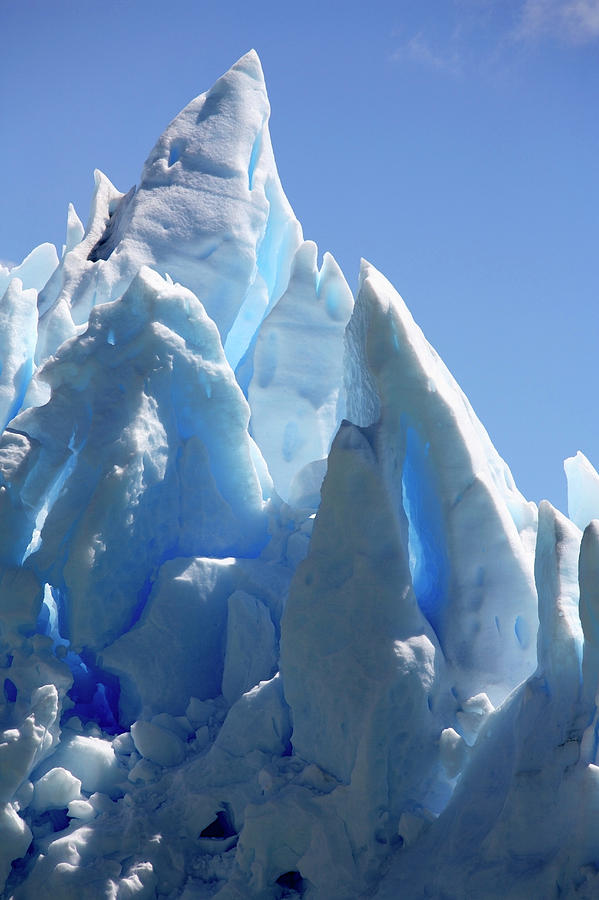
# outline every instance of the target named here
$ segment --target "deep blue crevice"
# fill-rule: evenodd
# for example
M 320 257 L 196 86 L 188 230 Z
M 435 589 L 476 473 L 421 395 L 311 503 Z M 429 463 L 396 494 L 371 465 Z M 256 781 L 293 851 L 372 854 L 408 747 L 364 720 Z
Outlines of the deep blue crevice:
M 89 261 L 96 262 L 100 260 L 107 260 L 115 249 L 120 239 L 123 224 L 126 214 L 132 203 L 136 192 L 135 184 L 118 202 L 113 212 L 109 212 L 109 214 L 104 231 L 96 243 L 90 251 L 87 258 Z
M 596 759 L 599 748 L 599 720 L 596 720 L 593 729 L 593 731 L 592 759 Z M 596 714 L 596 707 L 594 707 L 593 712 L 593 716 L 597 715 Z
M 308 884 L 299 871 L 293 870 L 281 874 L 276 880 L 275 884 L 282 888 L 282 892 L 281 897 L 302 896 L 306 890 Z
M 36 623 L 36 632 L 51 637 L 53 641 L 53 651 L 56 653 L 57 648 L 62 646 L 68 647 L 71 643 L 62 636 L 65 629 L 64 616 L 64 605 L 61 598 L 61 594 L 59 590 L 46 584 L 44 590 L 44 595 L 42 605 Z
M 52 482 L 47 492 L 43 503 L 36 516 L 33 532 L 29 543 L 20 562 L 24 563 L 30 556 L 34 558 L 31 564 L 32 569 L 39 575 L 34 561 L 36 552 L 42 545 L 42 531 L 47 518 L 61 494 L 66 483 L 71 476 L 77 464 L 79 455 L 87 443 L 87 435 L 80 440 L 79 446 L 75 446 L 75 440 L 78 436 L 76 428 L 74 428 L 68 443 L 69 456 L 59 472 Z M 63 545 L 68 540 L 85 509 L 83 505 L 80 514 L 72 524 L 63 541 Z
M 215 820 L 203 829 L 200 834 L 200 838 L 211 838 L 216 840 L 220 840 L 235 836 L 237 833 L 234 826 L 230 808 L 228 804 L 224 803 L 223 809 L 217 811 Z
M 14 383 L 16 388 L 16 393 L 3 426 L 3 431 L 6 426 L 19 412 L 23 404 L 33 373 L 33 359 L 29 358 L 22 363 L 14 379 Z
M 120 689 L 118 678 L 104 671 L 96 665 L 94 652 L 84 648 L 79 655 L 69 650 L 64 660 L 71 670 L 75 682 L 67 694 L 75 705 L 63 715 L 63 722 L 74 716 L 78 716 L 83 722 L 94 721 L 107 733 L 117 733 L 123 730 L 118 724 L 118 708 Z
M 144 583 L 137 594 L 136 602 L 131 614 L 129 622 L 123 633 L 127 633 L 139 620 L 147 604 L 154 583 L 153 579 L 146 577 Z M 161 565 L 169 559 L 180 555 L 175 553 L 174 555 L 166 555 L 159 565 Z
M 34 813 L 31 822 L 35 829 L 45 829 L 44 826 L 50 825 L 52 833 L 56 833 L 62 831 L 70 825 L 71 820 L 68 815 L 68 811 L 66 807 L 64 808 L 47 810 L 42 813 Z
M 182 151 L 184 147 L 183 141 L 179 140 L 174 140 L 169 150 L 168 165 L 169 168 L 175 164 L 180 159 Z
M 277 198 L 273 194 L 273 187 L 268 179 L 263 189 L 270 208 L 269 209 L 264 232 L 257 246 L 256 268 L 252 280 L 224 343 L 225 354 L 236 375 L 239 365 L 253 343 L 262 322 L 266 317 L 279 297 L 274 295 L 285 246 L 285 239 L 281 240 L 281 234 L 285 235 L 287 223 L 278 216 Z M 249 305 L 256 300 L 255 293 L 255 280 L 260 275 L 265 283 L 268 300 L 267 307 L 259 311 L 248 309 Z M 253 330 L 251 336 L 240 323 L 248 320 L 248 313 L 256 319 L 252 324 Z
M 9 703 L 15 703 L 17 698 L 17 688 L 13 681 L 9 678 L 5 678 L 3 687 L 5 700 Z
M 235 369 L 235 377 L 247 401 L 248 398 L 249 385 L 253 377 L 254 371 L 254 358 L 255 346 L 258 338 L 259 328 L 257 328 L 253 336 L 247 349 L 244 353 Z
M 449 564 L 445 541 L 442 510 L 436 487 L 435 473 L 429 455 L 429 445 L 423 442 L 417 430 L 402 417 L 402 425 L 405 430 L 405 456 L 402 475 L 402 502 L 408 522 L 408 556 L 414 591 L 420 608 L 442 642 L 443 617 L 448 598 Z
M 248 168 L 248 185 L 250 192 L 253 188 L 254 174 L 256 165 L 259 157 L 262 144 L 262 126 L 256 136 L 253 143 Z
M 117 678 L 96 665 L 95 656 L 91 651 L 84 649 L 79 654 L 69 649 L 70 641 L 63 637 L 65 626 L 65 603 L 61 591 L 46 584 L 42 607 L 36 623 L 37 632 L 51 637 L 53 641 L 53 650 L 56 654 L 57 648 L 67 648 L 63 660 L 69 668 L 73 677 L 73 684 L 67 695 L 75 705 L 63 714 L 63 723 L 73 716 L 78 716 L 83 722 L 94 721 L 107 733 L 116 733 L 124 729 L 119 726 L 118 713 L 120 686 Z

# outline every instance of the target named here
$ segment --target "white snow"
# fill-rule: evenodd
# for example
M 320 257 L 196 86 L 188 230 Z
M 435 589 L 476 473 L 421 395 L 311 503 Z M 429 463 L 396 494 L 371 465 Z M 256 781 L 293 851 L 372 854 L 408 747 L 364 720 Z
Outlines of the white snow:
M 119 767 L 118 762 L 109 740 L 98 737 L 79 735 L 71 735 L 65 733 L 58 748 L 37 771 L 38 777 L 45 774 L 45 770 L 57 767 L 70 773 L 80 781 L 82 789 L 87 793 L 102 792 L 116 796 L 120 794 L 120 784 L 126 777 L 126 772 Z M 68 799 L 79 799 L 74 796 Z
M 154 723 L 145 721 L 136 721 L 131 727 L 131 733 L 136 748 L 141 756 L 161 766 L 173 766 L 182 762 L 185 754 L 184 744 L 178 736 Z
M 66 807 L 73 801 L 80 800 L 81 781 L 63 767 L 54 767 L 35 782 L 32 806 L 39 812 L 43 812 L 48 809 L 57 809 Z

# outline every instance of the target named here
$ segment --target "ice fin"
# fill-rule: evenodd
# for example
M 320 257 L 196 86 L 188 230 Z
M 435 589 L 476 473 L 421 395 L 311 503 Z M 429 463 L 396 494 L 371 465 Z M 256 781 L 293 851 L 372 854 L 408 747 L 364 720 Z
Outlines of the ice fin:
M 580 530 L 544 500 L 539 506 L 539 524 L 535 565 L 535 573 L 539 602 L 539 626 L 537 650 L 539 671 L 546 679 L 549 691 L 556 696 L 556 705 L 572 705 L 579 700 L 582 681 L 582 659 L 583 635 L 578 612 L 579 595 L 578 576 L 578 558 L 581 539 Z
M 380 439 L 384 446 L 387 489 L 399 521 L 404 518 L 413 584 L 420 605 L 436 632 L 448 662 L 452 665 L 458 693 L 465 698 L 484 690 L 495 704 L 535 667 L 534 636 L 536 629 L 536 596 L 533 578 L 533 539 L 536 532 L 536 509 L 518 493 L 507 470 L 458 385 L 418 328 L 400 296 L 375 268 L 363 261 L 357 303 L 347 329 L 346 367 L 347 415 L 362 426 L 378 422 Z
M 313 242 L 304 242 L 296 253 L 288 288 L 260 328 L 253 353 L 253 376 L 248 388 L 248 397 L 252 412 L 251 429 L 268 465 L 276 490 L 283 499 L 289 499 L 292 481 L 305 466 L 326 456 L 345 410 L 345 400 L 341 386 L 343 377 L 343 334 L 353 307 L 353 297 L 335 261 L 328 253 L 320 273 L 317 268 L 317 248 Z
M 599 517 L 599 475 L 585 455 L 579 450 L 575 457 L 567 458 L 564 462 L 564 469 L 567 477 L 568 495 L 568 514 L 570 519 L 583 531 L 591 520 Z
M 444 663 L 433 633 L 421 614 L 412 591 L 408 562 L 381 475 L 380 463 L 370 443 L 374 436 L 345 422 L 334 441 L 308 556 L 296 571 L 282 623 L 281 670 L 286 697 L 292 712 L 294 752 L 303 759 L 312 762 L 344 784 L 362 784 L 364 803 L 354 827 L 372 836 L 374 810 L 381 802 L 393 821 L 407 797 L 422 802 L 419 768 L 437 754 L 431 698 L 436 696 L 438 672 Z M 388 760 L 402 745 L 401 757 L 410 764 L 397 770 Z M 408 733 L 402 725 L 404 704 L 410 707 L 412 724 Z M 413 754 L 407 747 L 415 739 L 420 750 Z
M 20 278 L 23 290 L 34 288 L 38 292 L 42 290 L 59 264 L 55 246 L 49 243 L 43 243 L 32 250 L 20 264 L 8 267 L 0 265 L 0 298 L 14 278 Z
M 66 233 L 65 252 L 71 251 L 76 245 L 80 243 L 83 238 L 85 230 L 83 225 L 78 215 L 73 204 L 69 202 L 67 217 L 67 226 Z
M 593 520 L 586 528 L 583 535 L 580 549 L 579 568 L 580 599 L 579 603 L 580 619 L 584 636 L 584 642 L 582 666 L 583 692 L 582 699 L 581 726 L 587 728 L 583 741 L 583 752 L 587 762 L 596 763 L 599 753 L 599 725 L 597 707 L 597 700 L 599 688 L 599 522 Z
M 33 372 L 33 360 L 37 336 L 37 291 L 33 288 L 24 290 L 20 278 L 13 278 L 0 302 L 0 431 L 3 431 L 7 424 L 20 410 Z

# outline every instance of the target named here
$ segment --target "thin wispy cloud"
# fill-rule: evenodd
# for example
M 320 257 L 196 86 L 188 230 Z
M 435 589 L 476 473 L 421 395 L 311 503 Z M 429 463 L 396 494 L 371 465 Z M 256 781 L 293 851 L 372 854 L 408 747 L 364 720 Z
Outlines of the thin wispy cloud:
M 599 0 L 525 0 L 514 34 L 518 40 L 537 40 L 550 37 L 578 44 L 588 43 L 599 39 Z
M 445 9 L 443 20 L 437 20 L 433 33 L 430 27 L 420 28 L 411 33 L 404 31 L 394 35 L 398 42 L 391 56 L 395 62 L 422 66 L 435 71 L 456 75 L 480 69 L 498 71 L 513 64 L 513 50 L 517 44 L 521 49 L 551 41 L 578 48 L 599 41 L 599 0 L 521 0 L 506 5 L 505 0 L 454 0 Z
M 422 32 L 418 32 L 405 41 L 393 52 L 392 57 L 394 61 L 402 62 L 406 61 L 433 69 L 454 73 L 458 72 L 460 63 L 459 54 L 451 47 L 443 51 L 433 47 Z

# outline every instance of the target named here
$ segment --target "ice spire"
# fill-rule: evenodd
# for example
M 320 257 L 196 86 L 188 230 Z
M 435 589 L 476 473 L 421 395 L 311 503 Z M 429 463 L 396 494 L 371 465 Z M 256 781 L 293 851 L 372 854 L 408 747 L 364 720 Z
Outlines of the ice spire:
M 281 188 L 268 132 L 269 104 L 258 54 L 251 50 L 210 88 L 185 107 L 166 128 L 146 160 L 138 187 L 122 195 L 100 174 L 97 178 L 95 208 L 82 242 L 66 253 L 56 276 L 41 297 L 39 363 L 56 351 L 58 345 L 87 320 L 92 307 L 121 295 L 142 265 L 148 265 L 194 291 L 217 326 L 233 367 L 246 349 L 267 308 L 281 295 L 288 282 L 291 259 L 301 239 L 301 229 Z

